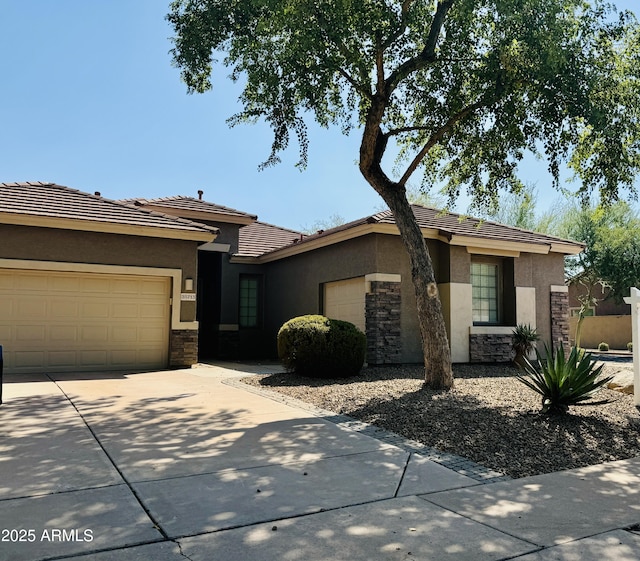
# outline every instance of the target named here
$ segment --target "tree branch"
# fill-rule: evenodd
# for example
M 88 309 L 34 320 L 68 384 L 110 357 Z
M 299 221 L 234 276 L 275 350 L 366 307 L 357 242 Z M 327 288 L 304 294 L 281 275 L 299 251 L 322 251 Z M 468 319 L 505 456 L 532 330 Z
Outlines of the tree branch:
M 397 135 L 408 132 L 430 130 L 432 127 L 422 126 L 408 126 L 390 130 L 384 134 L 388 137 Z
M 342 41 L 331 36 L 328 30 L 327 22 L 320 11 L 316 11 L 315 16 L 319 23 L 318 27 L 321 33 L 323 34 L 326 41 L 334 45 L 345 61 L 353 60 L 354 58 L 352 54 Z M 357 91 L 368 99 L 371 99 L 373 95 L 370 89 L 359 82 L 354 78 L 343 68 L 339 68 L 338 71 L 352 86 Z
M 347 80 L 352 86 L 355 90 L 368 99 L 372 99 L 373 95 L 371 91 L 363 87 L 358 81 L 351 77 L 351 75 L 345 70 L 342 68 L 338 69 L 339 74 Z
M 380 46 L 376 44 L 376 68 L 377 78 L 376 91 L 381 94 L 385 89 L 384 70 L 384 49 Z
M 385 90 L 387 98 L 391 95 L 397 84 L 413 72 L 423 68 L 430 63 L 436 61 L 436 46 L 447 14 L 453 4 L 454 0 L 438 0 L 437 8 L 423 50 L 415 57 L 406 61 L 393 71 L 390 76 L 386 79 L 385 86 Z
M 402 4 L 401 11 L 401 16 L 398 28 L 395 33 L 391 35 L 381 44 L 381 48 L 383 52 L 387 50 L 404 32 L 406 28 L 407 17 L 409 9 L 414 0 L 405 0 Z
M 468 116 L 482 107 L 488 105 L 486 101 L 482 100 L 474 104 L 468 106 L 453 116 L 439 129 L 433 133 L 420 151 L 413 160 L 398 183 L 404 186 L 410 177 L 430 150 L 434 146 L 443 139 L 445 135 L 451 131 L 457 123 L 464 119 Z

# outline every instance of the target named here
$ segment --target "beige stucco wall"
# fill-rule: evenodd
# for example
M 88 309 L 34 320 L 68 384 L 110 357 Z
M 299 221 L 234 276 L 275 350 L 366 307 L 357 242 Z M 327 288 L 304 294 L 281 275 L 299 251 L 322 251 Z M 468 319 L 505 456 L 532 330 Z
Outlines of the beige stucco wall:
M 472 285 L 465 283 L 444 283 L 439 285 L 444 317 L 451 349 L 451 358 L 454 363 L 463 363 L 469 361 L 469 328 L 473 324 L 472 315 Z
M 182 279 L 191 278 L 195 280 L 197 275 L 197 242 L 191 241 L 78 231 L 0 224 L 0 258 L 76 263 L 179 269 L 182 271 Z M 180 313 L 180 321 L 189 322 L 195 321 L 196 315 L 195 302 L 181 302 Z
M 581 347 L 592 349 L 596 349 L 601 342 L 609 343 L 610 349 L 627 350 L 627 343 L 631 342 L 632 338 L 632 328 L 631 315 L 601 316 L 585 317 L 582 328 L 581 339 Z M 571 345 L 575 343 L 576 330 L 578 318 L 573 316 L 570 320 L 570 339 Z
M 535 328 L 537 324 L 536 303 L 536 287 L 528 287 L 516 286 L 516 324 L 521 324 L 530 325 Z

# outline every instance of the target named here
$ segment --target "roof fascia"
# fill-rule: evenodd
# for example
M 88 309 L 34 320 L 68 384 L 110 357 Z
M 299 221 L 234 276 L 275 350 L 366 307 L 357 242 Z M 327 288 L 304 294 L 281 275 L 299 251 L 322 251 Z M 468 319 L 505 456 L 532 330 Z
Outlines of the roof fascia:
M 148 237 L 205 242 L 210 242 L 216 239 L 217 234 L 203 230 L 196 231 L 157 227 L 125 224 L 66 218 L 53 217 L 24 214 L 0 212 L 0 223 L 14 225 L 51 228 L 80 231 L 86 231 Z

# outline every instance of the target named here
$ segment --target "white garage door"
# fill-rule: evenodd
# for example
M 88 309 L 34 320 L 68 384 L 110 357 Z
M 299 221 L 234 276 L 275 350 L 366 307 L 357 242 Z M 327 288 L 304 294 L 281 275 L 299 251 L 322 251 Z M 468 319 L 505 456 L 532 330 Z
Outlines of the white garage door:
M 170 279 L 166 277 L 146 277 L 122 275 L 42 271 L 0 270 L 0 343 L 4 349 L 5 372 L 85 371 L 167 367 L 170 314 Z
M 351 279 L 327 283 L 324 286 L 324 315 L 333 319 L 338 319 L 351 322 L 364 332 L 365 330 L 365 277 L 359 277 Z

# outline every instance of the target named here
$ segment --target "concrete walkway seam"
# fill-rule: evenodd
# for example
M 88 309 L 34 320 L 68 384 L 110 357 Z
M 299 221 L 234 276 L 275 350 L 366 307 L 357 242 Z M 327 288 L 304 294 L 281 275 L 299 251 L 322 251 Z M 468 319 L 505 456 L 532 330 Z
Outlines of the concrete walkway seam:
M 168 535 L 157 520 L 153 516 L 124 474 L 113 459 L 81 412 L 71 398 L 58 383 L 48 373 L 47 376 L 55 385 L 70 403 L 80 417 L 94 439 L 132 494 L 135 499 L 146 514 L 154 526 L 161 534 L 165 540 L 170 541 Z
M 444 467 L 475 480 L 483 484 L 488 484 L 512 479 L 513 478 L 463 457 L 440 451 L 434 448 L 406 438 L 393 432 L 353 418 L 349 416 L 320 408 L 298 399 L 287 396 L 274 391 L 249 385 L 242 382 L 236 377 L 222 379 L 223 384 L 250 392 L 293 407 L 301 409 L 339 426 L 376 439 L 386 444 L 392 445 L 411 453 L 416 453 Z

